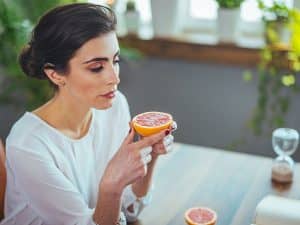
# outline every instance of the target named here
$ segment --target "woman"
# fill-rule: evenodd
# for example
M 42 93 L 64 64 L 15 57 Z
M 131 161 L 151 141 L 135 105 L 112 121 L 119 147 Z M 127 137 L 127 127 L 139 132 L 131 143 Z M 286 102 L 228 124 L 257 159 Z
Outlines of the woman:
M 32 112 L 26 112 L 14 125 L 7 139 L 7 182 L 5 216 L 4 224 L 37 224 L 58 225 L 62 224 L 73 225 L 102 224 L 100 225 L 126 224 L 125 214 L 127 220 L 135 220 L 144 205 L 143 200 L 149 190 L 153 169 L 158 156 L 166 153 L 174 141 L 169 129 L 134 142 L 135 131 L 129 127 L 130 116 L 126 99 L 117 89 L 119 82 L 119 47 L 115 31 L 116 20 L 112 11 L 104 6 L 83 3 L 67 5 L 55 8 L 43 16 L 33 31 L 31 40 L 20 55 L 19 61 L 26 75 L 40 79 L 48 79 L 55 88 L 55 95 L 51 100 Z

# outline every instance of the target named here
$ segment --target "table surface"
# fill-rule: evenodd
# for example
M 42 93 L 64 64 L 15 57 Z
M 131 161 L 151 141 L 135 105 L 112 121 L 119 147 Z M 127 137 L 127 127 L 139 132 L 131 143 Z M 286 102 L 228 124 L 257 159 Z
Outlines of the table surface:
M 210 148 L 177 143 L 174 147 L 174 151 L 167 155 L 161 157 L 158 162 L 154 176 L 154 183 L 153 198 L 151 204 L 142 211 L 137 222 L 133 223 L 135 225 L 185 225 L 184 217 L 184 213 L 188 208 L 196 206 L 205 206 L 214 209 L 218 215 L 217 225 L 250 225 L 254 220 L 255 209 L 259 201 L 268 194 L 272 194 L 291 198 L 300 199 L 300 165 L 296 164 L 293 184 L 286 186 L 278 186 L 271 182 L 271 173 L 272 159 L 270 158 Z

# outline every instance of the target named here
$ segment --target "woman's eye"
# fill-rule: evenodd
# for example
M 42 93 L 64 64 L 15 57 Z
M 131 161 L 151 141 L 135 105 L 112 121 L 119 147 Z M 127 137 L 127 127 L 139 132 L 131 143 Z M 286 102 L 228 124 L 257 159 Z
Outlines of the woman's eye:
M 91 72 L 95 73 L 99 72 L 103 69 L 102 65 L 101 67 L 93 68 L 90 69 Z
M 117 64 L 120 62 L 120 59 L 115 59 L 117 60 L 113 60 L 115 61 L 112 63 Z

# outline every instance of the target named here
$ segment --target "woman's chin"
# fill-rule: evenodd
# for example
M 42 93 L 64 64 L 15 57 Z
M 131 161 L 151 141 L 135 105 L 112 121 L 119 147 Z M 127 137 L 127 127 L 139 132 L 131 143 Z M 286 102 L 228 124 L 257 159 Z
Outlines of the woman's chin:
M 111 108 L 113 104 L 113 99 L 112 101 L 108 101 L 104 103 L 103 101 L 103 103 L 94 105 L 93 108 L 97 109 L 98 110 L 103 110 Z

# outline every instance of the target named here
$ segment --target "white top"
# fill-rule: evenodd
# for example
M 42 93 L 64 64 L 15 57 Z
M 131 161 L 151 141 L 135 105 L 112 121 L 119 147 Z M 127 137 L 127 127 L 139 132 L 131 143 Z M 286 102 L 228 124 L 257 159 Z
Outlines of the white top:
M 99 182 L 110 159 L 118 149 L 128 133 L 130 116 L 126 98 L 118 91 L 111 109 L 103 110 L 92 109 L 92 120 L 87 134 L 79 139 L 71 139 L 48 124 L 33 113 L 27 112 L 15 123 L 7 139 L 6 151 L 7 157 L 7 184 L 5 204 L 5 220 L 0 224 L 35 225 L 94 225 L 92 218 L 97 199 Z M 142 208 L 135 205 L 139 203 L 129 185 L 122 194 L 122 209 L 128 219 L 133 221 Z M 125 210 L 129 205 L 134 203 L 136 212 L 130 213 Z

